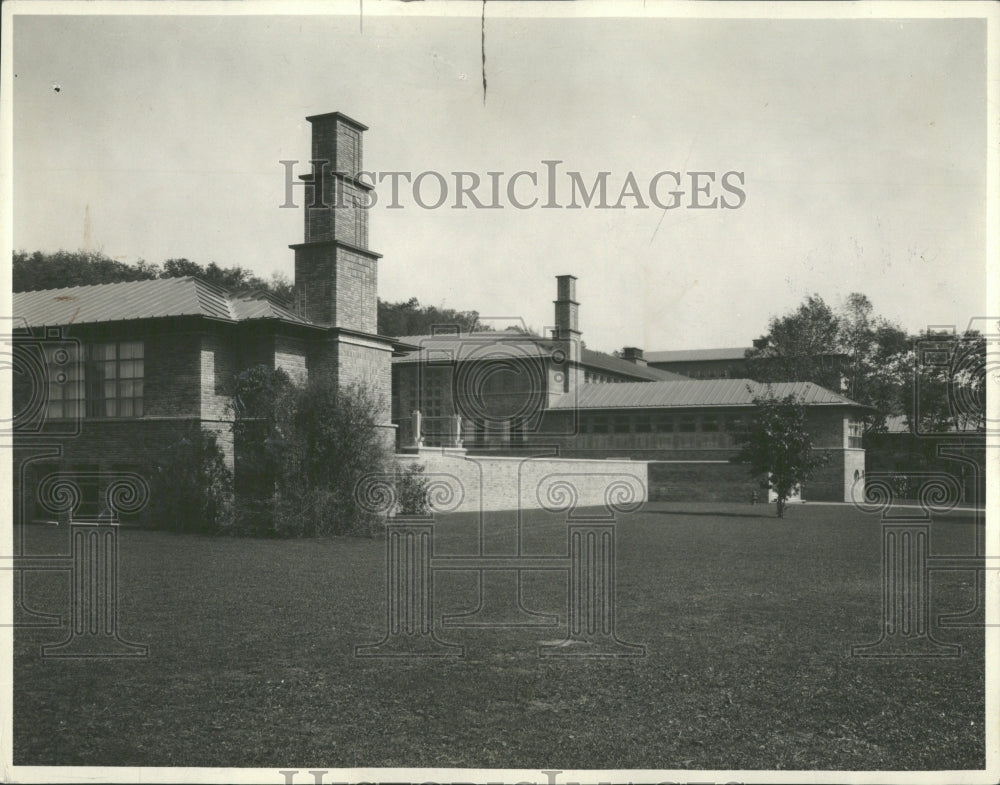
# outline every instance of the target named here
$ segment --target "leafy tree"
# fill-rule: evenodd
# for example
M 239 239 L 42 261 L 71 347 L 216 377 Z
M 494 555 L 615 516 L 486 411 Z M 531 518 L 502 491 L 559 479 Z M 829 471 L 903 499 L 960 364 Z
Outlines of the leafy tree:
M 475 311 L 461 311 L 433 306 L 421 306 L 418 299 L 414 297 L 406 301 L 390 302 L 378 300 L 378 330 L 380 334 L 397 337 L 411 335 L 428 335 L 435 327 L 456 325 L 464 334 L 478 328 L 479 313 Z
M 886 416 L 903 413 L 901 390 L 909 387 L 912 367 L 911 340 L 899 326 L 874 314 L 871 302 L 864 294 L 852 293 L 836 312 L 817 294 L 812 295 L 795 311 L 785 316 L 772 318 L 769 323 L 769 332 L 755 342 L 755 348 L 747 353 L 749 373 L 754 380 L 765 382 L 792 381 L 809 381 L 835 391 L 840 391 L 853 400 L 872 407 L 873 411 L 863 418 L 867 432 L 884 431 Z
M 205 265 L 183 258 L 167 259 L 162 266 L 141 260 L 134 264 L 117 261 L 99 252 L 81 251 L 71 252 L 62 250 L 54 253 L 16 251 L 13 255 L 13 291 L 19 292 L 63 287 L 189 276 L 195 276 L 238 294 L 260 291 L 265 291 L 288 303 L 292 300 L 292 285 L 287 276 L 276 272 L 266 280 L 239 266 L 224 268 L 212 262 Z
M 872 407 L 875 411 L 864 418 L 866 432 L 884 431 L 886 416 L 902 413 L 900 390 L 906 386 L 908 366 L 906 359 L 911 347 L 911 340 L 900 327 L 883 318 L 873 316 L 873 306 L 865 294 L 853 293 L 847 299 L 840 316 L 839 348 L 846 358 L 842 368 L 844 383 L 843 391 L 849 398 Z
M 44 253 L 37 251 L 30 254 L 23 250 L 14 252 L 12 258 L 12 290 L 17 292 L 60 288 L 83 285 L 123 282 L 156 278 L 159 272 L 158 268 L 143 261 L 133 266 L 113 259 L 99 252 L 87 251 Z
M 832 390 L 840 390 L 841 359 L 837 355 L 839 349 L 840 319 L 818 294 L 813 294 L 794 312 L 784 317 L 771 317 L 767 334 L 756 341 L 754 348 L 747 351 L 748 369 L 752 379 L 763 382 L 794 381 L 809 381 Z
M 901 402 L 910 425 L 917 425 L 923 433 L 976 432 L 985 430 L 986 339 L 979 331 L 969 330 L 962 334 L 928 330 L 914 336 L 912 347 L 902 360 L 913 382 L 900 391 Z
M 825 457 L 812 449 L 812 440 L 806 424 L 806 408 L 793 394 L 778 399 L 769 388 L 766 395 L 754 395 L 755 414 L 743 432 L 735 435 L 740 451 L 730 460 L 748 465 L 753 477 L 766 476 L 768 486 L 777 495 L 777 517 L 783 517 L 786 502 L 796 487 L 800 486 L 810 478 L 815 470 L 826 462 Z

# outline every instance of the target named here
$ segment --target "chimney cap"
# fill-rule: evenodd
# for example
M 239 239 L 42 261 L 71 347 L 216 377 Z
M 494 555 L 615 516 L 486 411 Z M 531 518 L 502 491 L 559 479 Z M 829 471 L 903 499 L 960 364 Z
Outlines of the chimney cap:
M 577 276 L 570 274 L 564 274 L 562 275 L 558 275 L 556 276 L 557 280 L 560 279 L 569 279 L 578 280 Z
M 362 131 L 370 130 L 367 126 L 338 111 L 324 113 L 308 116 L 305 119 L 311 123 L 320 120 L 324 120 L 328 118 L 335 118 Z

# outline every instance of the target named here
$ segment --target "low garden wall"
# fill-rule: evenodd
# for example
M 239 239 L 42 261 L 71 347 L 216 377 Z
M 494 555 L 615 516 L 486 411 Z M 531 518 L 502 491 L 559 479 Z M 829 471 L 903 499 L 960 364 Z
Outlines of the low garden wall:
M 623 460 L 579 460 L 559 458 L 472 456 L 453 453 L 425 451 L 418 455 L 400 455 L 396 457 L 404 468 L 415 463 L 423 465 L 429 484 L 429 498 L 434 512 L 466 512 L 539 509 L 565 510 L 570 508 L 595 507 L 635 508 L 648 499 L 648 475 L 646 462 Z

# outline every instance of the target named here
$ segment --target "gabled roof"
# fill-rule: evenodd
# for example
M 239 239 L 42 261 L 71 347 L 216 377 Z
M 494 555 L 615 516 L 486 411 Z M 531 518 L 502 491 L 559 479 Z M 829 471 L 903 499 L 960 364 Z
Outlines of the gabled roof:
M 226 290 L 195 277 L 188 276 L 13 293 L 13 314 L 27 322 L 26 326 L 33 327 L 101 323 L 184 316 L 199 316 L 229 322 L 268 319 L 296 325 L 319 327 L 270 299 L 263 297 L 231 294 Z
M 665 351 L 648 351 L 643 354 L 647 362 L 665 363 L 672 362 L 688 362 L 720 360 L 731 360 L 744 359 L 746 351 L 753 347 L 731 347 L 727 348 L 696 349 Z
M 461 359 L 472 360 L 509 359 L 529 357 L 536 358 L 549 357 L 559 344 L 553 339 L 503 332 L 480 332 L 480 333 L 402 336 L 398 340 L 421 347 L 421 351 L 393 359 L 397 363 L 429 362 Z M 636 364 L 604 353 L 582 348 L 581 353 L 581 364 L 590 368 L 652 381 L 688 378 L 680 375 Z
M 576 392 L 564 393 L 551 406 L 555 409 L 605 409 L 725 407 L 753 405 L 754 394 L 766 394 L 767 385 L 746 379 L 715 379 L 653 382 L 597 384 L 584 384 L 579 386 Z M 771 385 L 774 396 L 781 398 L 793 393 L 804 403 L 810 405 L 833 405 L 859 407 L 857 403 L 843 396 L 809 382 L 785 382 Z

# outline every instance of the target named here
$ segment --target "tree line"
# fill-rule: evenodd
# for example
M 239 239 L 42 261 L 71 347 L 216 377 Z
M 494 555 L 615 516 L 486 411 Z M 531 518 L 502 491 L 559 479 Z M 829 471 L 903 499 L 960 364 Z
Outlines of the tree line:
M 222 267 L 214 262 L 203 264 L 184 258 L 167 259 L 161 264 L 140 260 L 130 263 L 114 259 L 98 251 L 59 251 L 50 253 L 19 250 L 12 254 L 12 289 L 16 292 L 177 277 L 194 276 L 238 294 L 266 292 L 291 307 L 293 302 L 293 284 L 285 274 L 275 272 L 268 278 L 264 278 L 241 266 Z M 429 305 L 421 305 L 416 297 L 397 302 L 378 300 L 378 330 L 381 335 L 398 336 L 430 334 L 434 328 L 443 325 L 458 325 L 464 333 L 481 328 L 478 311 L 470 310 L 464 311 Z

